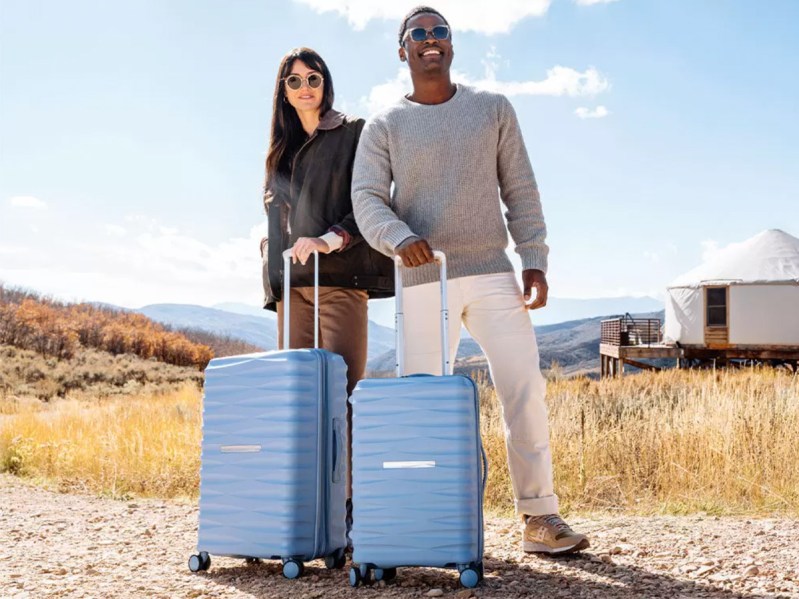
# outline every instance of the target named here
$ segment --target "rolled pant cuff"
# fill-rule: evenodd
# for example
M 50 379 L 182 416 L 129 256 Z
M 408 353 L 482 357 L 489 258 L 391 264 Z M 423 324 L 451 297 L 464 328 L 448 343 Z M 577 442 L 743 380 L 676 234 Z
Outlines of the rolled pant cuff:
M 536 516 L 540 515 L 557 514 L 559 510 L 558 499 L 557 495 L 552 495 L 538 498 L 518 499 L 515 502 L 515 506 L 516 514 L 520 516 L 525 515 Z

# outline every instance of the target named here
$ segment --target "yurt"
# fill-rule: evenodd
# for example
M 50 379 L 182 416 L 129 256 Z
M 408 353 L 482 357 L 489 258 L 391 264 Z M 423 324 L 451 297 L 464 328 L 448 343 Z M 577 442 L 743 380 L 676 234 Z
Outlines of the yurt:
M 724 348 L 766 348 L 799 347 L 799 239 L 777 229 L 764 231 L 741 243 L 732 244 L 719 252 L 706 262 L 679 277 L 668 286 L 665 310 L 664 339 L 667 343 L 677 343 L 683 347 Z

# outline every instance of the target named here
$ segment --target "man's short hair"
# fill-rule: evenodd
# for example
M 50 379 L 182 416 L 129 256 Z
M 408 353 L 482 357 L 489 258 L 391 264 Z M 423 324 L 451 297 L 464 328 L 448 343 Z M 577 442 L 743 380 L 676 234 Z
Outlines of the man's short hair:
M 400 46 L 402 46 L 404 37 L 407 29 L 407 22 L 418 14 L 428 13 L 437 15 L 443 20 L 445 24 L 449 26 L 449 24 L 447 20 L 440 12 L 433 8 L 428 6 L 417 6 L 410 11 L 404 18 L 399 29 L 398 41 Z

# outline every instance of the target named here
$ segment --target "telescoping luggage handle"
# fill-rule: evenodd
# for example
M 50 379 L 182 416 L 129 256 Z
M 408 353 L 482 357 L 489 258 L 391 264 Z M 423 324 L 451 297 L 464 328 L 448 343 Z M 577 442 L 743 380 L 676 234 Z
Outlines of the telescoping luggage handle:
M 283 300 L 283 347 L 279 349 L 290 349 L 290 275 L 292 248 L 283 251 L 284 269 Z M 313 252 L 314 258 L 314 348 L 319 349 L 319 254 L 315 249 Z
M 398 378 L 404 376 L 404 317 L 402 295 L 402 286 L 401 271 L 403 264 L 401 257 L 395 255 L 395 291 L 396 313 L 395 319 L 396 351 L 397 356 L 396 365 Z M 440 251 L 434 251 L 434 256 L 440 268 L 441 322 L 442 362 L 442 375 L 449 374 L 448 316 L 446 262 L 446 255 Z M 485 450 L 481 441 L 480 448 L 482 467 L 482 493 L 484 494 L 488 480 L 489 464 Z
M 396 309 L 395 324 L 396 346 L 396 370 L 398 378 L 404 376 L 405 367 L 404 360 L 404 348 L 405 344 L 404 333 L 404 315 L 403 310 L 401 270 L 403 266 L 402 257 L 394 256 L 395 268 L 395 295 Z M 440 274 L 441 316 L 440 333 L 441 337 L 442 375 L 448 375 L 450 363 L 448 337 L 448 318 L 446 256 L 443 252 L 435 250 L 433 254 L 436 261 L 439 265 Z

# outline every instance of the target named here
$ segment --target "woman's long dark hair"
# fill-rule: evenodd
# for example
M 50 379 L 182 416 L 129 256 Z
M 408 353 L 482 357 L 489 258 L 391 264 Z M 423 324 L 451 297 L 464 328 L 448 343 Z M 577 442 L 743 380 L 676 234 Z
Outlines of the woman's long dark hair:
M 294 156 L 304 142 L 306 135 L 296 111 L 286 99 L 284 78 L 289 75 L 295 60 L 300 60 L 308 67 L 322 74 L 324 91 L 320 109 L 320 117 L 333 107 L 334 93 L 332 77 L 326 64 L 319 54 L 310 48 L 300 47 L 292 50 L 282 58 L 278 71 L 274 91 L 270 141 L 266 161 L 265 204 L 272 200 L 281 180 L 286 181 L 290 178 L 291 162 Z

